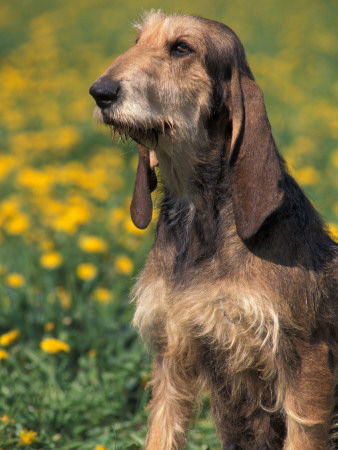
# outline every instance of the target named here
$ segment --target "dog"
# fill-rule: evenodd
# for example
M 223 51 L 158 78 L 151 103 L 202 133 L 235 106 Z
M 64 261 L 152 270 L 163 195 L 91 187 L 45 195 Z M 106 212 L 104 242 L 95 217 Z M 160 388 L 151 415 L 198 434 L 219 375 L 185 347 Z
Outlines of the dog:
M 97 120 L 112 127 L 114 133 L 131 138 L 138 143 L 139 161 L 130 215 L 136 226 L 146 229 L 152 217 L 151 193 L 157 185 L 156 174 L 160 173 L 163 195 L 154 243 L 133 292 L 136 303 L 134 322 L 155 354 L 151 389 L 149 428 L 145 445 L 148 450 L 180 449 L 184 447 L 189 423 L 192 419 L 197 400 L 204 391 L 210 394 L 212 413 L 223 450 L 248 449 L 320 450 L 336 446 L 331 430 L 337 421 L 335 405 L 338 351 L 338 318 L 337 245 L 325 230 L 321 219 L 294 179 L 289 175 L 273 139 L 261 92 L 248 65 L 244 49 L 237 35 L 224 24 L 199 17 L 151 11 L 137 27 L 138 35 L 133 46 L 115 60 L 89 89 L 97 104 L 94 115 Z

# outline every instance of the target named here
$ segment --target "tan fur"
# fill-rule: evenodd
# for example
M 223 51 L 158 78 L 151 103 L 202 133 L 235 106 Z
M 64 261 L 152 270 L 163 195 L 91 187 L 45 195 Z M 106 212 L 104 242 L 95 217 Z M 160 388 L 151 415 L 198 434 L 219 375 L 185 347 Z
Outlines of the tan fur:
M 289 450 L 295 450 L 302 447 L 304 440 L 307 448 L 315 450 L 326 449 L 325 440 L 329 430 L 329 421 L 334 399 L 333 397 L 332 386 L 334 382 L 332 373 L 325 367 L 328 355 L 328 346 L 323 343 L 319 344 L 310 346 L 302 344 L 302 352 L 304 356 L 302 363 L 301 375 L 296 385 L 288 387 L 285 399 L 285 409 L 288 419 L 288 426 L 289 432 L 285 448 Z
M 152 161 L 158 162 L 165 191 L 154 245 L 133 291 L 136 308 L 133 322 L 155 353 L 149 423 L 146 445 L 147 450 L 182 449 L 199 395 L 206 390 L 210 393 L 215 423 L 224 448 L 310 450 L 327 448 L 337 370 L 337 249 L 323 230 L 320 219 L 300 189 L 287 173 L 273 141 L 261 91 L 254 81 L 239 40 L 231 30 L 220 24 L 195 17 L 151 12 L 136 27 L 139 32 L 135 45 L 113 62 L 95 84 L 114 82 L 121 92 L 109 108 L 105 103 L 96 109 L 95 118 L 112 126 L 116 132 L 129 136 L 151 151 Z M 175 43 L 187 41 L 192 49 L 187 55 L 175 53 Z

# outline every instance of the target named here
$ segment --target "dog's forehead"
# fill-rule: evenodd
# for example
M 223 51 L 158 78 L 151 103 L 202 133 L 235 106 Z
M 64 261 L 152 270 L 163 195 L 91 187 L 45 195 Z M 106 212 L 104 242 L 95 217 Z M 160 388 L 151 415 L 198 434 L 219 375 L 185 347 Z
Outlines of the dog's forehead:
M 162 42 L 175 40 L 179 37 L 191 37 L 195 39 L 203 40 L 203 25 L 201 21 L 192 16 L 186 16 L 178 14 L 172 15 L 167 15 L 161 12 L 151 12 L 145 16 L 142 23 L 135 26 L 140 32 L 139 36 L 144 40 L 151 41 L 156 37 L 156 42 Z

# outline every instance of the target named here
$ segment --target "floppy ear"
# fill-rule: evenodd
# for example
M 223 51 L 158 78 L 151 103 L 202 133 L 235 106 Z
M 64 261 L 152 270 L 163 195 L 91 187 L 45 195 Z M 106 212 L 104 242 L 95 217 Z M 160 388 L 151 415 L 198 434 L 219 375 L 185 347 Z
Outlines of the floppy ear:
M 155 173 L 154 168 L 157 164 L 156 155 L 155 157 L 154 152 L 150 151 L 139 145 L 138 144 L 139 158 L 133 196 L 130 208 L 131 218 L 135 226 L 140 229 L 146 229 L 150 222 L 152 217 L 152 205 L 151 192 L 156 188 L 157 184 L 156 174 Z M 151 158 L 150 156 L 150 152 L 152 152 Z
M 252 79 L 239 73 L 237 67 L 234 67 L 230 84 L 230 113 L 232 117 L 232 137 L 229 161 L 230 169 L 230 177 L 233 207 L 238 235 L 244 240 L 248 239 L 255 235 L 267 218 L 281 206 L 284 197 L 283 184 L 283 175 L 276 147 L 272 135 L 264 104 L 263 94 L 258 86 Z

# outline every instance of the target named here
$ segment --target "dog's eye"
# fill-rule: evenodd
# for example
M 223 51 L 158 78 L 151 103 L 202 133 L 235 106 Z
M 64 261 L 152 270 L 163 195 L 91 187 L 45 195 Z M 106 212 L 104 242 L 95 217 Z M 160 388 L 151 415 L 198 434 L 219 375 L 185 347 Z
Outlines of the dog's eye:
M 176 56 L 184 56 L 192 53 L 193 51 L 189 45 L 186 42 L 182 41 L 177 41 L 171 48 L 171 55 Z

